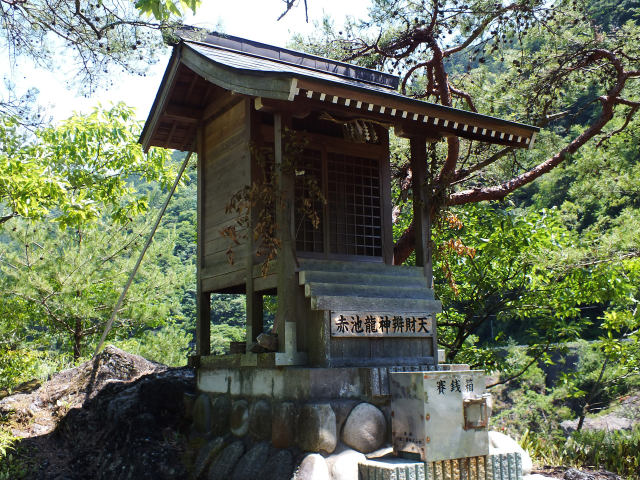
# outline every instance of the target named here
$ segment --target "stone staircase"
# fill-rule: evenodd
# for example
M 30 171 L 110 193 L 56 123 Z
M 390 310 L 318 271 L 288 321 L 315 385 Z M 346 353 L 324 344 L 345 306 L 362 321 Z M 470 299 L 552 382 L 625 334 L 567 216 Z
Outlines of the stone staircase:
M 381 263 L 300 259 L 299 284 L 304 287 L 306 296 L 310 301 L 312 310 L 384 312 L 414 312 L 424 314 L 429 314 L 441 311 L 441 303 L 434 298 L 433 289 L 428 287 L 421 267 L 392 266 Z

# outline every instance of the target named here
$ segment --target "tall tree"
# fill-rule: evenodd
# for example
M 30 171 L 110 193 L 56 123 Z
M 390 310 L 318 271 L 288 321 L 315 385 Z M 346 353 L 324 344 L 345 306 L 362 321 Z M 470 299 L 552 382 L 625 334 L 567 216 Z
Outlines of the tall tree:
M 0 117 L 0 234 L 0 285 L 5 294 L 0 303 L 0 323 L 19 318 L 24 319 L 37 332 L 47 332 L 64 351 L 68 345 L 75 359 L 81 356 L 110 315 L 123 283 L 135 260 L 142 234 L 146 232 L 145 221 L 153 185 L 162 190 L 175 179 L 172 161 L 167 150 L 153 149 L 145 155 L 137 141 L 140 128 L 129 108 L 119 103 L 108 110 L 98 109 L 87 115 L 75 115 L 56 127 L 41 127 L 26 136 L 13 118 Z M 170 232 L 165 232 L 151 262 L 145 264 L 145 272 L 139 276 L 119 316 L 120 326 L 133 333 L 145 325 L 156 325 L 179 310 L 176 302 L 186 294 L 180 290 L 192 265 L 174 254 L 174 238 Z
M 96 109 L 89 115 L 76 115 L 56 127 L 43 127 L 27 134 L 14 117 L 0 116 L 0 225 L 16 217 L 35 219 L 47 216 L 62 226 L 77 227 L 87 220 L 97 218 L 107 213 L 116 221 L 123 222 L 148 208 L 146 193 L 134 187 L 132 180 L 136 177 L 151 181 L 159 181 L 162 186 L 169 186 L 175 177 L 168 151 L 154 148 L 146 155 L 137 141 L 139 126 L 133 117 L 133 110 L 120 103 L 109 109 Z
M 184 13 L 188 10 L 195 12 L 201 0 L 98 0 L 94 2 L 85 0 L 0 0 L 0 45 L 6 49 L 12 61 L 29 59 L 37 65 L 49 69 L 57 68 L 63 58 L 75 89 L 88 94 L 99 84 L 105 84 L 116 69 L 142 74 L 157 56 L 157 51 L 165 47 L 163 37 L 171 36 L 174 29 L 181 23 Z M 9 114 L 24 113 L 24 104 L 12 94 L 13 85 L 7 85 L 8 97 L 0 99 L 0 113 Z

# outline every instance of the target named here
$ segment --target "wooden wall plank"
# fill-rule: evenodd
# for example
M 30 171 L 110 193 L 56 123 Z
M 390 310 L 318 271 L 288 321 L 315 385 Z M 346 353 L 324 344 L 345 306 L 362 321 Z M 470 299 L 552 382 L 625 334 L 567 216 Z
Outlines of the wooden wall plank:
M 245 276 L 245 270 L 239 270 L 232 272 L 228 272 L 224 274 L 205 278 L 202 279 L 202 287 L 204 291 L 211 292 L 221 291 L 233 287 L 240 285 L 243 283 Z

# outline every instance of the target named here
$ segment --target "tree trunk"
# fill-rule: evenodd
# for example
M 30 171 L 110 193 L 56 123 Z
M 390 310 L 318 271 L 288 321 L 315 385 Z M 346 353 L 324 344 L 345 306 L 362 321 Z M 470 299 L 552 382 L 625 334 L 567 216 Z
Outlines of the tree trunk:
M 81 355 L 81 343 L 83 335 L 82 327 L 82 323 L 80 319 L 76 319 L 75 323 L 74 334 L 73 359 L 77 362 Z

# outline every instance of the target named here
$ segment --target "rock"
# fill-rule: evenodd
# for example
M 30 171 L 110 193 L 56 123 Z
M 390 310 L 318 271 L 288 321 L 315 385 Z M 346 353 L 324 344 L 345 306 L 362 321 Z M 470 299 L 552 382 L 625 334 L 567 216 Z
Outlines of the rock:
M 343 442 L 358 451 L 364 453 L 369 453 L 381 447 L 385 441 L 386 431 L 386 421 L 383 413 L 376 407 L 370 404 L 364 402 L 357 405 L 351 412 L 345 422 L 342 433 L 342 438 Z
M 228 432 L 229 428 L 231 413 L 231 400 L 225 395 L 216 397 L 212 403 L 212 433 L 215 435 L 224 435 Z
M 185 419 L 192 420 L 193 407 L 197 396 L 195 393 L 189 392 L 185 392 L 183 395 L 183 406 L 185 414 Z
M 271 437 L 272 422 L 271 405 L 265 400 L 256 400 L 251 406 L 249 413 L 249 432 L 256 440 L 269 440 Z
M 335 414 L 329 404 L 305 404 L 301 408 L 297 424 L 297 436 L 298 446 L 304 451 L 332 453 L 335 449 L 337 442 Z
M 533 466 L 532 461 L 530 456 L 515 440 L 508 436 L 499 432 L 493 431 L 488 431 L 489 441 L 489 454 L 503 454 L 515 452 L 520 453 L 522 464 L 522 475 L 528 475 L 531 473 Z
M 224 446 L 224 439 L 221 437 L 216 437 L 201 447 L 195 462 L 192 474 L 192 478 L 195 479 L 199 478 L 206 469 L 209 464 L 222 449 Z
M 596 417 L 586 417 L 584 421 L 582 429 L 585 430 L 604 430 L 608 431 L 619 430 L 632 430 L 634 423 L 632 419 L 613 414 L 608 414 Z M 577 429 L 578 419 L 574 420 L 565 420 L 560 425 L 566 435 Z
M 295 404 L 288 402 L 274 403 L 272 417 L 271 440 L 272 445 L 277 448 L 287 448 L 292 445 L 294 436 L 294 428 L 296 416 Z
M 29 477 L 41 480 L 66 479 L 110 479 L 115 478 L 143 480 L 177 478 L 188 478 L 185 460 L 186 438 L 180 434 L 185 421 L 183 396 L 196 390 L 194 370 L 187 368 L 168 368 L 108 346 L 96 359 L 57 374 L 31 394 L 21 394 L 20 402 L 25 405 L 25 412 L 35 412 L 36 418 L 25 415 L 21 421 L 40 436 L 20 440 L 19 451 L 24 449 L 24 459 L 34 466 L 34 473 Z M 16 395 L 4 400 L 16 401 Z
M 249 425 L 249 411 L 248 402 L 245 400 L 235 400 L 232 405 L 230 419 L 230 425 L 231 431 L 235 436 L 240 437 L 244 436 L 248 433 Z
M 255 480 L 262 477 L 263 467 L 267 460 L 269 451 L 269 442 L 260 442 L 244 454 L 237 463 L 231 476 L 232 480 Z
M 355 406 L 361 402 L 354 400 L 340 400 L 338 401 L 332 401 L 331 404 L 333 409 L 336 416 L 336 421 L 337 431 L 340 432 L 343 430 L 344 423 Z
M 392 455 L 393 453 L 393 447 L 392 447 L 387 444 L 387 445 L 377 450 L 371 452 L 365 455 L 367 459 L 374 459 Z
M 183 402 L 184 392 L 180 385 L 175 382 L 170 378 L 158 378 L 153 382 L 144 382 L 140 384 L 140 390 L 139 394 L 140 402 L 145 405 L 145 410 L 157 416 L 167 415 L 168 414 L 184 416 L 184 404 Z
M 192 412 L 194 429 L 201 434 L 205 434 L 210 432 L 212 424 L 211 404 L 210 399 L 206 394 L 202 393 L 197 398 L 194 403 Z
M 277 334 L 273 334 L 262 333 L 258 335 L 256 340 L 258 345 L 265 349 L 267 351 L 278 351 L 278 338 Z
M 367 461 L 365 455 L 352 449 L 346 448 L 342 448 L 339 453 L 335 453 L 326 458 L 327 464 L 332 480 L 359 480 L 359 463 Z
M 233 469 L 245 450 L 242 441 L 239 440 L 232 443 L 223 450 L 213 462 L 210 467 L 208 473 L 207 480 L 228 480 Z
M 563 478 L 566 480 L 595 480 L 595 476 L 580 471 L 574 468 L 569 468 L 564 474 Z
M 330 476 L 327 464 L 324 458 L 318 454 L 310 454 L 305 456 L 294 475 L 292 480 L 330 480 Z
M 264 480 L 289 480 L 291 479 L 294 467 L 293 460 L 293 454 L 288 450 L 280 450 L 270 457 L 264 467 Z

